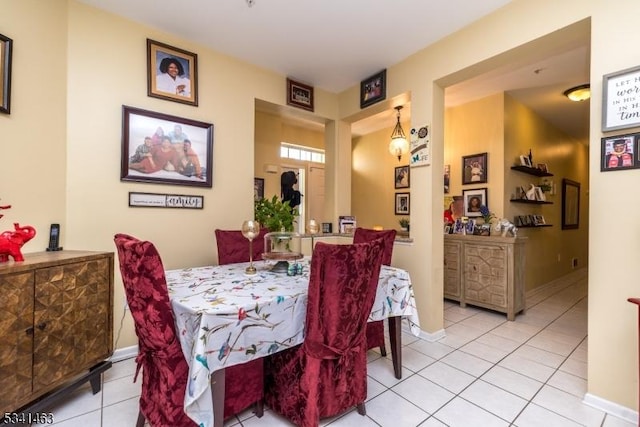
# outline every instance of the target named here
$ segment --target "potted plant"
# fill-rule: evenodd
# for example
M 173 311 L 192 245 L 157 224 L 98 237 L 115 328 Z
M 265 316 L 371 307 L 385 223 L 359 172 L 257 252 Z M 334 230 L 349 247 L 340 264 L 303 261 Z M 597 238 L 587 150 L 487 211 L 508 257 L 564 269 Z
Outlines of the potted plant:
M 254 208 L 254 219 L 271 232 L 294 232 L 294 227 L 295 217 L 299 215 L 297 208 L 291 208 L 288 202 L 281 202 L 275 194 L 271 200 L 265 198 L 255 201 Z
M 409 229 L 410 223 L 408 218 L 402 218 L 398 221 L 402 231 L 409 231 Z

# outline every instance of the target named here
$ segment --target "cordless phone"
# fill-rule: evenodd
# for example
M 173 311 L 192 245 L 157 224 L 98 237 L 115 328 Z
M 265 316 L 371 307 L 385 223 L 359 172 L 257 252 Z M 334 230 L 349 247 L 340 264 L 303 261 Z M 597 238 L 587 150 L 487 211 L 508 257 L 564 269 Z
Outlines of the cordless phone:
M 59 251 L 63 249 L 62 247 L 59 247 L 60 225 L 58 224 L 51 224 L 50 231 L 49 245 L 47 249 L 45 250 L 50 251 Z

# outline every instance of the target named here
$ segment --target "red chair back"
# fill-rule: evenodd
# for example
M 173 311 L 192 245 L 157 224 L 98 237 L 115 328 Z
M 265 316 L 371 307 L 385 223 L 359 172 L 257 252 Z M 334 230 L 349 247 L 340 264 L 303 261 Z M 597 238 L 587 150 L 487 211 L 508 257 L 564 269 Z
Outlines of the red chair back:
M 384 242 L 384 253 L 382 263 L 384 265 L 390 266 L 392 257 L 394 243 L 396 235 L 396 230 L 376 230 L 357 227 L 354 233 L 353 243 L 363 243 L 371 241 L 378 238 L 382 238 Z
M 215 231 L 218 253 L 218 264 L 221 265 L 243 262 L 249 262 L 249 246 L 250 248 L 249 240 L 245 238 L 240 230 L 224 230 L 216 229 Z M 264 251 L 264 236 L 268 233 L 268 229 L 263 228 L 258 235 L 252 242 L 253 261 L 262 260 L 262 254 Z
M 142 391 L 140 398 L 140 411 L 152 426 L 190 426 L 196 424 L 183 412 L 184 397 L 188 376 L 188 367 L 176 334 L 174 318 L 170 303 L 162 261 L 155 247 L 151 242 L 139 240 L 126 234 L 117 234 L 114 239 L 118 254 L 121 274 L 129 308 L 132 315 L 139 344 L 139 353 L 136 359 L 138 365 L 136 373 L 142 367 L 143 378 Z

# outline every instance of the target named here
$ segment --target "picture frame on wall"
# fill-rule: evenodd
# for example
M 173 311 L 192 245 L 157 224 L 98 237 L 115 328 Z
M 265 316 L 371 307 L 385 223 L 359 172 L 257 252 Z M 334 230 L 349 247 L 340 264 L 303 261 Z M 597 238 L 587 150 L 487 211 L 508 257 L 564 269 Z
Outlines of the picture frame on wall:
M 195 106 L 198 106 L 198 87 L 197 54 L 147 38 L 147 76 L 148 96 Z
M 10 114 L 11 82 L 12 60 L 12 55 L 13 43 L 12 39 L 0 34 L 0 112 L 7 114 Z
M 121 161 L 121 181 L 130 181 L 202 187 L 212 188 L 213 150 L 213 124 L 127 106 L 123 106 L 122 148 Z
M 640 66 L 630 68 L 607 74 L 603 76 L 603 92 L 602 123 L 602 131 L 604 132 L 640 126 L 640 98 L 637 92 L 640 79 Z
M 488 156 L 486 152 L 462 157 L 462 185 L 474 184 L 487 183 L 488 171 L 487 158 Z
M 480 207 L 484 205 L 488 207 L 487 188 L 481 188 L 477 189 L 463 190 L 463 208 L 464 216 L 471 217 L 478 217 L 482 216 L 480 211 Z
M 363 80 L 360 85 L 360 108 L 364 108 L 386 99 L 386 69 L 385 69 Z
M 259 178 L 255 177 L 254 180 L 254 200 L 257 201 L 264 199 L 264 178 Z
M 579 229 L 580 192 L 580 183 L 569 179 L 563 178 L 562 183 L 562 205 L 561 228 L 562 230 L 569 229 Z
M 395 193 L 395 204 L 394 211 L 395 215 L 410 215 L 410 193 Z
M 287 78 L 287 104 L 310 111 L 314 112 L 314 87 Z
M 638 159 L 640 139 L 640 133 L 635 133 L 631 134 L 621 135 L 601 139 L 601 171 L 616 171 L 628 169 L 634 169 L 640 167 L 640 159 Z
M 450 165 L 444 165 L 444 174 L 443 172 L 444 178 L 444 194 L 449 194 L 450 192 Z
M 395 189 L 410 188 L 410 169 L 408 165 L 404 166 L 395 167 L 394 176 L 394 183 Z

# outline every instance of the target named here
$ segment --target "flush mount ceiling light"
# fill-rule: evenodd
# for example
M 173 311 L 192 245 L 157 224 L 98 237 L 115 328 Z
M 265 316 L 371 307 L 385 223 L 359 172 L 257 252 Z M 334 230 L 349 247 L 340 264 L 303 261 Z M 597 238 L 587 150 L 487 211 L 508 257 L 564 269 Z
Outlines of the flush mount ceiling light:
M 583 84 L 566 90 L 563 94 L 572 101 L 578 102 L 588 100 L 590 97 L 590 84 Z
M 394 107 L 397 111 L 397 122 L 391 136 L 391 140 L 389 145 L 389 149 L 390 153 L 398 158 L 398 161 L 400 161 L 403 154 L 409 153 L 409 143 L 406 138 L 405 134 L 401 126 L 400 121 L 400 110 L 404 107 L 400 106 Z

